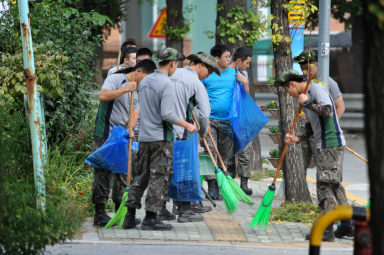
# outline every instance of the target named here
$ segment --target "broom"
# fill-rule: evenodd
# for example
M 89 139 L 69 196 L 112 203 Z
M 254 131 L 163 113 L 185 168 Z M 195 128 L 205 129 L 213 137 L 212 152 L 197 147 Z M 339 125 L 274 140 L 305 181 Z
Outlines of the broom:
M 241 201 L 249 204 L 252 205 L 254 204 L 254 201 L 249 198 L 245 193 L 237 184 L 233 179 L 229 172 L 228 172 L 220 154 L 214 140 L 210 131 L 211 130 L 208 130 L 208 134 L 211 142 L 219 160 L 224 172 L 226 178 L 231 188 L 237 199 Z M 192 113 L 195 122 L 197 122 L 196 116 Z
M 121 228 L 122 227 L 124 222 L 125 216 L 127 213 L 127 208 L 124 203 L 128 200 L 128 196 L 130 185 L 131 180 L 130 176 L 131 162 L 132 139 L 132 138 L 129 139 L 128 154 L 128 158 L 127 179 L 127 185 L 124 191 L 123 197 L 119 207 L 113 218 L 109 221 L 105 228 L 108 228 L 116 224 Z M 130 113 L 128 123 L 128 127 L 131 133 L 132 125 L 132 119 L 133 105 L 134 99 L 133 92 L 130 92 Z M 135 79 L 135 73 L 133 73 L 133 82 Z
M 253 219 L 250 224 L 252 228 L 258 225 L 260 230 L 262 230 L 268 225 L 270 213 L 272 205 L 274 194 L 276 188 L 275 185 L 277 177 L 282 166 L 284 157 L 288 147 L 288 143 L 286 143 L 282 152 L 278 165 L 272 184 L 269 187 L 261 202 L 257 211 Z M 299 104 L 298 108 L 295 115 L 292 125 L 288 134 L 292 135 L 295 126 L 300 113 L 302 108 L 302 104 Z M 312 75 L 310 74 L 303 94 L 306 94 L 310 84 L 311 78 L 312 80 Z
M 206 140 L 205 137 L 202 137 L 203 142 L 206 149 L 212 161 L 215 168 L 216 177 L 218 186 L 221 194 L 223 198 L 227 211 L 228 214 L 231 214 L 237 210 L 238 205 L 238 201 L 228 182 L 220 168 L 217 165 L 215 158 L 214 158 Z M 197 120 L 196 116 L 192 113 L 194 119 L 198 129 L 199 129 L 199 123 Z

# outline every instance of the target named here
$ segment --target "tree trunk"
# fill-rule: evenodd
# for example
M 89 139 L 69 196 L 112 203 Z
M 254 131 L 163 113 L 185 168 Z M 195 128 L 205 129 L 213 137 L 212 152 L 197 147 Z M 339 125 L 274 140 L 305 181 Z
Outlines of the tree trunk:
M 219 17 L 225 18 L 230 10 L 235 7 L 240 6 L 247 10 L 247 0 L 218 0 L 217 3 L 218 7 L 216 23 L 216 27 L 219 26 Z M 252 149 L 253 147 L 251 158 L 251 162 L 250 169 L 257 171 L 262 171 L 261 149 L 259 137 L 258 136 L 253 139 L 252 144 Z M 234 43 L 230 43 L 227 39 L 227 37 L 222 37 L 216 32 L 216 43 L 222 43 L 228 45 L 232 50 L 232 55 L 237 48 L 245 46 L 245 40 L 240 41 L 238 40 Z M 247 70 L 249 76 L 249 80 L 250 94 L 254 100 L 255 94 L 255 89 L 253 85 L 252 66 Z M 245 23 L 244 29 L 249 29 Z
M 364 38 L 364 19 L 362 15 L 356 15 L 352 17 L 352 50 L 353 64 L 352 63 L 353 70 L 353 80 L 354 82 L 351 93 L 361 93 L 363 90 L 363 67 L 364 51 L 362 42 Z
M 365 131 L 368 153 L 371 202 L 371 218 L 370 225 L 372 233 L 373 247 L 373 255 L 384 254 L 384 221 L 382 220 L 384 209 L 384 157 L 384 133 L 379 131 L 384 130 L 384 120 L 383 116 L 384 102 L 384 89 L 383 91 L 384 77 L 383 73 L 384 67 L 384 52 L 382 48 L 382 43 L 384 40 L 384 30 L 378 26 L 379 21 L 383 27 L 384 23 L 377 20 L 367 7 L 375 3 L 382 10 L 379 0 L 369 0 L 364 3 L 365 32 L 364 41 L 365 56 L 364 71 L 365 116 Z
M 292 202 L 303 201 L 311 201 L 310 195 L 306 181 L 304 170 L 301 145 L 302 144 L 298 143 L 297 144 L 289 145 L 284 160 L 283 173 L 285 184 L 285 193 L 286 201 Z M 283 137 L 287 132 L 288 134 L 291 127 L 297 107 L 297 101 L 286 93 L 284 89 L 279 88 L 278 93 L 280 104 L 280 126 Z M 274 62 L 277 78 L 284 71 L 293 67 L 290 45 L 283 40 L 277 45 L 273 45 L 274 57 Z M 280 32 L 282 36 L 289 36 L 288 14 L 287 10 L 281 6 L 288 3 L 288 0 L 271 0 L 271 13 L 276 18 L 272 21 L 277 23 L 279 27 L 283 28 Z M 298 134 L 298 125 L 295 126 L 294 134 Z
M 183 1 L 181 0 L 166 0 L 167 10 L 167 27 L 176 27 L 180 28 L 184 27 L 183 8 Z M 180 53 L 183 53 L 183 39 L 181 39 L 169 38 L 167 35 L 166 42 L 166 46 L 169 47 L 177 49 Z

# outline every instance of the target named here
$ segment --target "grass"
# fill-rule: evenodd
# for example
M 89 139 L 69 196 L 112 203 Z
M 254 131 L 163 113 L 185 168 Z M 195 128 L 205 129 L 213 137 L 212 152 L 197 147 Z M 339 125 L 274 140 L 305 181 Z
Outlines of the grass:
M 261 172 L 257 172 L 250 177 L 250 180 L 257 181 L 259 181 L 263 179 L 272 178 L 275 176 L 276 171 L 274 170 L 263 169 Z M 281 172 L 279 172 L 278 177 L 278 178 L 282 178 L 283 176 Z
M 287 202 L 282 204 L 279 208 L 273 208 L 271 211 L 271 220 L 276 221 L 298 222 L 305 223 L 312 223 L 317 218 L 319 214 L 319 210 L 317 205 L 315 205 L 310 202 L 301 202 L 289 203 Z

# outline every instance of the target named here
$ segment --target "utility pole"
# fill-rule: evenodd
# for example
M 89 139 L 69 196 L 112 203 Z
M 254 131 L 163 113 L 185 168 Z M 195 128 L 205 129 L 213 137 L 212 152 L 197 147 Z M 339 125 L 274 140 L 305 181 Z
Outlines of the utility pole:
M 329 57 L 330 49 L 329 51 L 330 45 L 330 22 L 331 4 L 331 0 L 320 0 L 319 3 L 319 26 L 318 55 L 318 71 L 319 69 L 318 76 L 319 80 L 323 82 L 328 86 L 329 74 Z
M 45 128 L 41 129 L 41 122 L 44 115 L 42 105 L 39 101 L 39 94 L 36 85 L 36 76 L 33 51 L 31 31 L 29 15 L 28 0 L 18 0 L 18 4 L 20 20 L 20 26 L 21 30 L 23 51 L 24 67 L 24 72 L 26 79 L 28 95 L 28 111 L 32 145 L 34 176 L 35 185 L 37 196 L 37 207 L 45 211 L 45 200 L 46 202 L 45 189 L 44 164 L 45 157 L 44 153 L 45 149 L 44 143 L 42 141 L 42 134 L 45 134 Z

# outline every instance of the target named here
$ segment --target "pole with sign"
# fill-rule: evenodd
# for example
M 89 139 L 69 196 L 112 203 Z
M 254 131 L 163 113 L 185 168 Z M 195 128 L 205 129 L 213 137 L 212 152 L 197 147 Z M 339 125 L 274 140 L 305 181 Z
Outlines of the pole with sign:
M 331 4 L 331 0 L 321 0 L 319 4 L 319 30 L 318 51 L 319 49 L 318 58 L 318 79 L 328 85 L 329 75 L 329 59 L 330 37 L 330 20 Z

